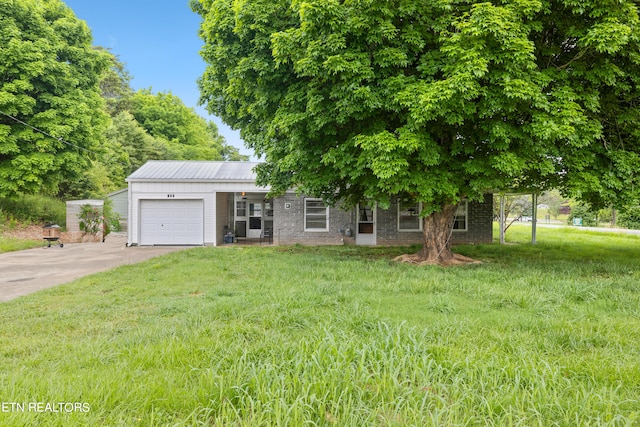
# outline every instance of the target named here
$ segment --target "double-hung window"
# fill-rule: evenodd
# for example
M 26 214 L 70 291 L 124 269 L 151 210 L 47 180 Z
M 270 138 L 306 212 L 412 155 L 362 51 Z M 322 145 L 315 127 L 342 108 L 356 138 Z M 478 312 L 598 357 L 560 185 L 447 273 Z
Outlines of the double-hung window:
M 455 214 L 454 224 L 453 231 L 468 231 L 468 223 L 467 219 L 468 215 L 468 201 L 464 200 L 459 204 Z
M 399 200 L 398 203 L 398 231 L 418 231 L 422 230 L 422 223 L 420 215 L 421 208 L 421 204 L 413 201 Z
M 421 209 L 422 207 L 420 203 L 408 200 L 398 200 L 398 231 L 422 231 L 422 223 L 420 215 Z M 460 203 L 455 213 L 453 231 L 468 231 L 468 202 L 465 200 Z
M 329 227 L 329 208 L 319 199 L 305 199 L 304 227 L 305 231 L 312 231 L 316 232 L 328 231 Z

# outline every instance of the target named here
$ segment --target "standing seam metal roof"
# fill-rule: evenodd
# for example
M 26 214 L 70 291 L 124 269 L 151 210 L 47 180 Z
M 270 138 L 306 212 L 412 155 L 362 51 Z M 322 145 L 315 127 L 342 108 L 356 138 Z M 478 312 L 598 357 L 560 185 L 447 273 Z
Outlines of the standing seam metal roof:
M 253 170 L 259 163 L 253 162 L 212 161 L 149 161 L 127 177 L 127 181 L 148 180 L 159 180 L 166 181 L 170 180 L 217 181 L 255 181 L 256 175 Z

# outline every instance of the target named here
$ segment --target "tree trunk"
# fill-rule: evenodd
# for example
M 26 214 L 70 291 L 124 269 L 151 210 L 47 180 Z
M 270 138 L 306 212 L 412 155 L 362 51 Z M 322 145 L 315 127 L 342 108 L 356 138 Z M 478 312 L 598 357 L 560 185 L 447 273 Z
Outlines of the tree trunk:
M 396 258 L 396 261 L 422 265 L 427 264 L 435 264 L 447 266 L 452 265 L 475 263 L 478 262 L 472 259 L 452 252 L 451 247 L 451 241 L 457 205 L 451 204 L 444 204 L 439 212 L 435 212 L 428 216 L 423 218 L 423 228 L 424 244 L 422 249 L 417 253 L 413 255 L 406 255 Z
M 435 212 L 430 215 L 422 218 L 423 226 L 424 245 L 417 255 L 421 261 L 436 264 L 448 264 L 454 259 L 454 255 L 451 249 L 451 241 L 457 205 L 449 204 L 444 204 L 439 212 Z

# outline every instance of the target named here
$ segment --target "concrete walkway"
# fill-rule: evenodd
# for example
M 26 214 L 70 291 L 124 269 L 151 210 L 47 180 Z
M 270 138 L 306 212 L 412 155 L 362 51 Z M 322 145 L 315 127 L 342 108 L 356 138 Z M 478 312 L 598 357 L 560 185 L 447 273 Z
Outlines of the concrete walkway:
M 72 281 L 81 277 L 127 264 L 133 264 L 160 255 L 188 248 L 186 247 L 169 246 L 149 247 L 126 247 L 126 235 L 109 235 L 104 243 L 88 243 L 66 244 L 62 248 L 55 246 L 4 253 L 0 254 L 0 302 L 6 301 L 47 288 Z

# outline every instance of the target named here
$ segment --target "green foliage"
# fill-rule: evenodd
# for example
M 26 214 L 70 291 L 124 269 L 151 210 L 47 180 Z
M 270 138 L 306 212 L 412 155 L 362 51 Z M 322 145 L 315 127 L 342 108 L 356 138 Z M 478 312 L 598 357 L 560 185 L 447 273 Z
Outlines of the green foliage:
M 80 213 L 78 215 L 80 230 L 85 234 L 96 236 L 100 233 L 103 241 L 112 231 L 120 231 L 121 228 L 119 215 L 113 211 L 111 199 L 106 198 L 103 203 L 103 207 L 99 207 L 88 204 L 82 205 Z
M 330 426 L 631 426 L 639 424 L 640 367 L 637 361 L 640 350 L 640 248 L 638 236 L 540 228 L 538 245 L 478 245 L 461 247 L 459 252 L 488 262 L 463 268 L 417 267 L 388 262 L 409 248 L 315 247 L 196 248 L 126 266 L 4 303 L 0 312 L 1 367 L 0 384 L 5 402 L 30 402 L 34 395 L 89 403 L 90 412 L 46 414 L 25 411 L 2 413 L 4 427 L 45 424 L 51 426 L 122 425 L 165 426 Z M 522 227 L 521 243 L 530 238 L 530 228 Z
M 110 66 L 105 71 L 100 80 L 100 87 L 102 96 L 105 100 L 108 113 L 112 117 L 124 111 L 129 111 L 131 107 L 131 99 L 133 95 L 133 91 L 130 84 L 132 78 L 125 66 L 119 59 L 117 55 L 111 54 L 111 52 L 101 47 L 94 47 L 98 50 L 105 51 L 108 55 L 110 59 Z
M 267 161 L 258 169 L 258 179 L 278 193 L 293 187 L 331 202 L 342 198 L 348 205 L 367 197 L 386 205 L 390 197 L 412 196 L 427 205 L 426 214 L 463 199 L 480 200 L 486 191 L 515 189 L 537 191 L 556 187 L 599 208 L 639 199 L 640 139 L 638 88 L 640 73 L 638 13 L 635 1 L 623 0 L 619 2 L 527 0 L 511 2 L 373 0 L 365 2 L 262 0 L 241 3 L 227 0 L 191 0 L 192 8 L 202 16 L 201 36 L 206 44 L 201 53 L 209 65 L 200 80 L 202 102 L 233 127 L 240 128 L 245 142 Z
M 538 200 L 540 204 L 546 204 L 548 207 L 548 213 L 556 220 L 560 214 L 561 206 L 565 203 L 565 199 L 561 195 L 559 191 L 554 189 L 546 192 L 541 195 Z
M 105 163 L 99 160 L 89 162 L 83 175 L 73 180 L 61 183 L 60 188 L 61 194 L 67 199 L 88 199 L 101 198 L 107 194 L 125 186 L 124 177 L 119 181 L 114 180 L 113 171 L 118 171 L 122 169 L 122 163 Z M 103 149 L 108 151 L 108 146 L 104 145 Z M 122 157 L 122 153 L 118 153 L 116 157 Z M 100 158 L 105 158 L 104 154 Z
M 234 148 L 226 144 L 213 123 L 208 123 L 171 94 L 152 95 L 148 90 L 135 95 L 130 86 L 131 77 L 123 63 L 107 49 L 91 46 L 91 33 L 85 22 L 76 18 L 71 10 L 60 0 L 0 0 L 0 196 L 45 193 L 69 199 L 104 197 L 107 193 L 124 186 L 126 176 L 149 159 L 247 159 Z M 143 125 L 136 121 L 132 114 L 138 114 Z M 42 133 L 29 126 L 37 128 L 51 136 Z
M 79 226 L 80 230 L 85 234 L 96 235 L 102 231 L 103 227 L 102 213 L 102 209 L 96 206 L 89 204 L 85 204 L 81 206 L 80 214 L 78 212 Z
M 0 235 L 0 253 L 17 251 L 35 248 L 42 245 L 42 240 L 33 240 L 11 237 Z M 2 231 L 2 227 L 0 227 L 0 231 Z
M 157 140 L 162 142 L 166 158 L 180 160 L 222 160 L 224 139 L 217 133 L 217 127 L 196 114 L 194 110 L 185 106 L 179 98 L 169 93 L 160 93 L 154 94 L 149 90 L 141 90 L 134 94 L 131 101 L 131 112 L 136 121 L 151 135 Z
M 26 0 L 22 1 L 0 0 L 0 110 L 8 115 L 0 115 L 0 197 L 21 193 L 39 193 L 58 194 L 60 182 L 72 181 L 85 173 L 90 162 L 88 153 L 99 151 L 108 117 L 103 111 L 104 102 L 101 97 L 98 85 L 100 77 L 108 65 L 108 56 L 91 48 L 91 34 L 84 21 L 79 20 L 60 0 Z M 7 116 L 28 123 L 52 136 L 48 136 Z
M 640 229 L 640 205 L 635 207 L 628 207 L 620 212 L 618 219 L 618 224 L 624 227 L 632 229 Z
M 157 140 L 146 132 L 146 131 L 135 119 L 128 111 L 124 111 L 113 117 L 111 125 L 107 131 L 107 138 L 110 148 L 106 156 L 109 160 L 112 180 L 121 185 L 125 183 L 124 179 L 130 174 L 141 166 L 147 161 L 153 159 L 165 159 L 166 151 L 161 149 L 163 142 Z
M 568 224 L 572 225 L 575 217 L 581 219 L 583 226 L 598 226 L 598 215 L 597 211 L 595 211 L 588 205 L 584 203 L 577 202 L 571 204 L 571 212 L 568 218 Z
M 103 220 L 105 223 L 105 232 L 104 237 L 105 237 L 112 232 L 117 232 L 121 231 L 120 215 L 113 210 L 113 201 L 109 198 L 105 198 L 103 206 Z
M 57 224 L 62 227 L 66 226 L 66 204 L 61 200 L 44 195 L 30 195 L 29 194 L 11 197 L 4 197 L 0 198 L 0 211 L 5 217 L 23 222 L 38 224 L 51 223 Z

